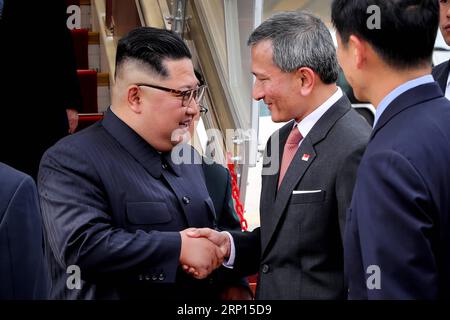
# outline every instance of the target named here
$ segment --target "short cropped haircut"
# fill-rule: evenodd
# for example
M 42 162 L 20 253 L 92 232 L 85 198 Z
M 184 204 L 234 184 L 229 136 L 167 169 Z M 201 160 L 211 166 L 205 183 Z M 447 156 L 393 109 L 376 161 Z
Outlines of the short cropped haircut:
M 163 29 L 159 29 L 151 27 L 141 27 L 131 31 L 121 39 L 118 44 L 116 56 L 116 75 L 121 66 L 127 61 L 132 60 L 137 61 L 148 67 L 151 71 L 164 78 L 170 76 L 167 69 L 162 62 L 167 59 L 172 60 L 179 60 L 185 58 L 192 59 L 191 54 L 187 46 L 179 36 L 171 31 Z
M 382 59 L 390 66 L 396 69 L 404 69 L 431 64 L 432 55 L 439 22 L 439 5 L 438 0 L 334 0 L 332 4 L 332 21 L 341 38 L 343 45 L 347 45 L 351 34 L 358 36 L 368 42 Z M 380 15 L 380 29 L 369 25 L 368 20 L 376 12 L 368 9 L 375 8 L 370 6 L 378 6 Z

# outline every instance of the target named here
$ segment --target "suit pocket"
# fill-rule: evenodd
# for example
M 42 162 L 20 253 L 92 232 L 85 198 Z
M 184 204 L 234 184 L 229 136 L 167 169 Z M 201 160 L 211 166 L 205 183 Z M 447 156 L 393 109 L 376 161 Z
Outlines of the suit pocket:
M 296 194 L 292 194 L 290 203 L 293 204 L 301 204 L 306 203 L 323 202 L 325 199 L 325 191 L 321 190 L 323 191 L 317 192 L 308 193 Z
M 131 203 L 127 203 L 127 218 L 129 223 L 137 225 L 152 224 L 159 224 L 166 223 L 172 220 L 172 218 L 168 211 L 167 205 L 163 202 L 133 202 Z

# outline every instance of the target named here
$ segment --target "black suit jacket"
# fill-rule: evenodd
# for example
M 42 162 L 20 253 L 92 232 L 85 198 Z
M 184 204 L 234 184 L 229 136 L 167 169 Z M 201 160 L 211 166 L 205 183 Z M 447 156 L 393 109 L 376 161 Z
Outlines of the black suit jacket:
M 405 92 L 393 100 L 381 116 L 375 127 L 359 169 L 351 206 L 349 210 L 345 238 L 345 265 L 349 286 L 349 299 L 450 299 L 450 146 L 450 102 L 445 98 L 437 84 L 433 82 L 418 86 Z
M 214 204 L 206 189 L 201 157 L 188 146 L 185 151 L 192 153 L 194 164 L 173 164 L 170 154 L 160 154 L 108 109 L 102 121 L 78 133 L 65 138 L 48 150 L 42 159 L 38 185 L 41 198 L 42 213 L 45 221 L 49 260 L 52 273 L 52 298 L 105 299 L 147 298 L 158 299 L 216 299 L 224 286 L 241 281 L 222 268 L 206 280 L 197 280 L 185 274 L 179 266 L 179 259 L 181 243 L 179 232 L 188 227 L 205 227 L 227 229 L 239 227 L 235 219 L 221 217 L 217 218 Z M 83 282 L 80 290 L 69 290 L 66 286 L 68 275 L 65 270 L 71 265 L 77 265 L 80 269 Z
M 46 299 L 48 295 L 48 270 L 44 258 L 42 224 L 36 187 L 34 181 L 28 176 L 10 167 L 0 163 L 0 289 L 0 300 L 9 299 Z
M 66 6 L 64 0 L 37 2 L 39 1 L 27 1 L 25 5 L 22 1 L 5 0 L 4 5 L 3 18 L 0 22 L 0 81 L 2 87 L 0 95 L 0 105 L 2 114 L 0 118 L 0 161 L 9 165 L 36 178 L 40 160 L 45 150 L 68 133 L 67 108 L 77 109 L 81 108 L 81 97 L 71 36 L 66 24 Z
M 319 120 L 304 139 L 292 161 L 278 190 L 278 169 L 285 143 L 293 125 L 292 120 L 272 136 L 267 143 L 263 172 L 260 206 L 261 227 L 250 233 L 233 233 L 236 247 L 236 255 L 235 268 L 248 274 L 259 273 L 256 295 L 257 299 L 343 299 L 346 295 L 344 282 L 343 243 L 343 234 L 347 208 L 350 203 L 358 165 L 366 146 L 371 129 L 365 119 L 353 110 L 348 99 L 345 95 L 331 107 Z M 279 148 L 273 149 L 279 143 Z
M 203 168 L 206 186 L 213 203 L 217 217 L 216 217 L 218 225 L 233 226 L 238 232 L 241 228 L 239 218 L 236 212 L 235 212 L 233 200 L 231 194 L 231 177 L 229 171 L 221 165 L 214 162 L 206 158 L 203 163 Z
M 450 61 L 446 61 L 434 67 L 432 71 L 432 74 L 435 80 L 439 85 L 445 96 L 446 87 L 449 74 L 450 70 Z

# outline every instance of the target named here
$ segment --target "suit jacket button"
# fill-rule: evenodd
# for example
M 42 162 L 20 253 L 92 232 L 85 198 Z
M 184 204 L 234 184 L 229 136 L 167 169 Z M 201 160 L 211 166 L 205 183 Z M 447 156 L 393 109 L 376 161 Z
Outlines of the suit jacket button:
M 264 273 L 268 273 L 270 269 L 269 265 L 265 264 L 262 266 L 262 272 Z
M 190 201 L 189 197 L 185 196 L 182 198 L 183 203 L 186 204 L 186 205 L 190 203 Z
M 165 276 L 162 272 L 159 276 L 159 280 L 161 281 L 165 280 Z

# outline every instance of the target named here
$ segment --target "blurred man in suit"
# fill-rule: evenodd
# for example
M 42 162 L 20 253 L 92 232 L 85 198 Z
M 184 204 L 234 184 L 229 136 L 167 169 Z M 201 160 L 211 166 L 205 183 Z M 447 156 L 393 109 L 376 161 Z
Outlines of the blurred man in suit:
M 0 178 L 1 182 L 0 189 L 0 300 L 18 299 L 22 300 L 37 299 L 46 299 L 48 296 L 49 282 L 47 265 L 45 261 L 43 246 L 42 221 L 35 182 L 27 175 L 0 162 Z
M 442 63 L 434 67 L 432 71 L 432 74 L 434 78 L 438 83 L 447 99 L 450 99 L 450 83 L 449 79 L 450 67 L 450 60 Z M 446 0 L 440 0 L 440 31 L 446 44 L 450 46 L 450 1 Z
M 251 232 L 232 232 L 231 240 L 226 234 L 207 229 L 193 231 L 189 236 L 205 236 L 222 247 L 230 258 L 227 263 L 237 272 L 249 275 L 259 272 L 256 299 L 343 299 L 346 295 L 343 272 L 343 234 L 346 210 L 350 202 L 357 168 L 370 134 L 370 125 L 352 108 L 348 99 L 336 85 L 338 67 L 335 50 L 330 33 L 322 21 L 313 15 L 301 12 L 279 12 L 264 22 L 253 32 L 248 41 L 251 47 L 252 71 L 256 78 L 253 89 L 253 99 L 262 100 L 269 106 L 273 122 L 289 122 L 273 135 L 267 143 L 262 179 L 262 186 L 260 206 L 260 227 Z M 273 172 L 266 172 L 268 167 L 278 162 L 274 159 L 281 159 L 281 167 Z
M 213 203 L 216 214 L 217 226 L 228 226 L 228 230 L 241 231 L 241 226 L 239 218 L 234 208 L 234 204 L 232 196 L 231 175 L 227 169 L 218 163 L 214 162 L 213 159 L 204 156 L 202 159 L 202 164 L 206 187 Z M 253 295 L 246 279 L 242 278 L 239 283 L 237 283 L 233 286 L 228 286 L 221 294 L 221 300 L 247 300 L 252 299 Z M 201 104 L 199 104 L 199 113 L 194 117 L 190 127 L 190 138 L 194 137 L 196 126 L 198 123 L 201 114 L 205 115 L 209 110 Z M 205 84 L 202 74 L 195 69 L 195 75 L 198 80 L 200 86 Z M 221 273 L 233 272 L 228 269 L 224 269 Z M 242 288 L 247 289 L 242 291 Z
M 332 19 L 337 31 L 338 57 L 347 79 L 352 86 L 357 98 L 370 101 L 377 109 L 372 136 L 359 168 L 353 197 L 348 216 L 344 245 L 346 274 L 349 288 L 349 297 L 353 299 L 430 299 L 450 297 L 450 129 L 450 102 L 442 95 L 442 91 L 431 75 L 431 59 L 439 21 L 439 3 L 433 0 L 334 0 L 332 7 Z M 369 28 L 367 10 L 376 7 L 381 23 L 381 28 Z
M 112 105 L 107 111 L 103 120 L 95 125 L 61 140 L 44 155 L 39 174 L 39 189 L 48 245 L 48 257 L 52 271 L 52 298 L 107 299 L 134 298 L 157 299 L 217 299 L 225 288 L 239 282 L 239 278 L 228 276 L 220 270 L 206 278 L 212 267 L 220 265 L 224 256 L 218 247 L 206 239 L 193 239 L 186 237 L 184 229 L 194 226 L 234 228 L 237 220 L 225 219 L 220 220 L 231 225 L 219 225 L 213 203 L 206 188 L 200 157 L 192 148 L 185 148 L 193 160 L 193 164 L 185 163 L 175 164 L 171 152 L 185 137 L 193 120 L 198 113 L 205 86 L 199 86 L 195 76 L 188 46 L 175 34 L 166 30 L 144 27 L 133 30 L 120 40 L 117 48 L 115 82 L 112 95 Z M 82 281 L 80 288 L 71 289 L 66 286 L 67 270 L 72 264 L 80 268 Z M 195 279 L 183 272 L 180 263 L 196 265 L 201 280 Z

